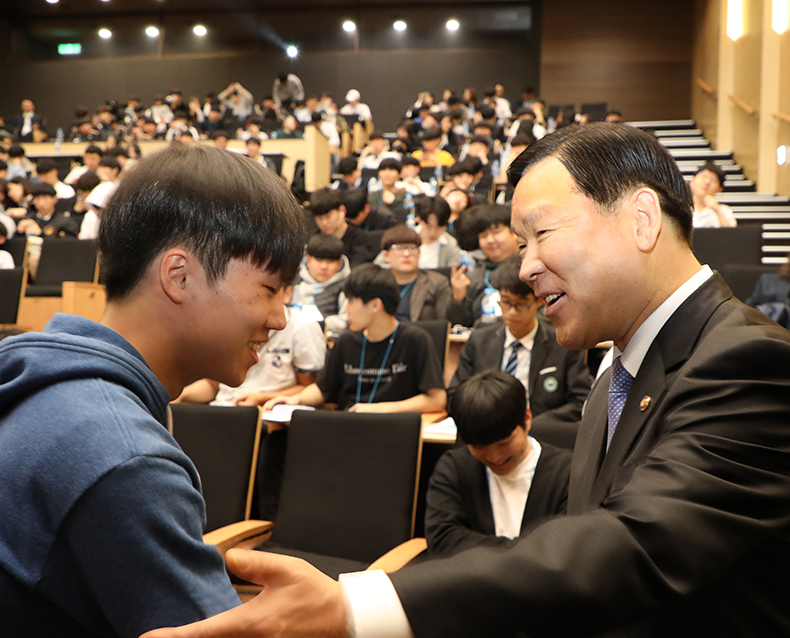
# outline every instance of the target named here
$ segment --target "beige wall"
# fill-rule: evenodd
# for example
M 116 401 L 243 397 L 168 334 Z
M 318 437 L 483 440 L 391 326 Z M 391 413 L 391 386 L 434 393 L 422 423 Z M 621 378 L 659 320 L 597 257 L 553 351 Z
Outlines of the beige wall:
M 619 0 L 553 0 L 543 3 L 541 55 L 541 92 L 550 104 L 580 104 L 586 102 L 608 102 L 609 106 L 622 111 L 627 120 L 689 118 L 691 113 L 691 96 L 688 88 L 691 78 L 693 31 L 693 5 L 684 0 L 632 0 L 626 3 Z
M 790 117 L 790 30 L 779 36 L 771 28 L 772 0 L 744 0 L 744 34 L 734 42 L 726 34 L 727 0 L 698 0 L 695 13 L 692 92 L 692 115 L 718 150 L 730 150 L 749 178 L 755 180 L 759 191 L 790 195 L 790 167 L 776 165 L 776 150 L 779 145 L 790 146 L 790 123 L 773 115 L 780 112 Z M 700 87 L 699 79 L 716 89 L 713 95 L 706 94 Z

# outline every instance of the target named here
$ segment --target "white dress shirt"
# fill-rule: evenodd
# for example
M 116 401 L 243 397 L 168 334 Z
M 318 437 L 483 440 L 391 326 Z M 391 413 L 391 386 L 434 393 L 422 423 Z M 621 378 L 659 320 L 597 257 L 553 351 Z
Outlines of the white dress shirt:
M 517 365 L 515 377 L 521 381 L 527 391 L 529 384 L 529 369 L 531 358 L 531 354 L 534 344 L 534 340 L 538 327 L 537 319 L 532 329 L 525 336 L 518 340 L 514 337 L 507 326 L 505 332 L 506 336 L 500 369 L 504 370 L 510 358 L 512 351 L 512 345 L 517 341 L 523 346 L 517 350 Z
M 513 471 L 507 475 L 499 476 L 486 467 L 489 489 L 489 496 L 492 507 L 496 536 L 514 539 L 519 536 L 526 504 L 537 464 L 541 451 L 541 446 L 534 438 L 528 437 L 531 449 L 525 457 Z

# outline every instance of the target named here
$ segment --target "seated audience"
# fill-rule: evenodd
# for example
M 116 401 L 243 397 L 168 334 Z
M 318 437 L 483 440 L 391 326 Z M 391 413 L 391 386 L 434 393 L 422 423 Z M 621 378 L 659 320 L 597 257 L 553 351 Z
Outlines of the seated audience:
M 467 445 L 447 451 L 439 460 L 430 479 L 426 500 L 425 530 L 429 554 L 447 556 L 476 546 L 508 546 L 511 540 L 524 535 L 547 518 L 566 513 L 571 460 L 571 452 L 536 440 L 530 436 L 531 413 L 523 387 L 515 378 L 499 370 L 490 370 L 474 375 L 457 388 L 448 401 L 448 411 L 456 423 L 459 438 Z
M 403 184 L 400 180 L 401 162 L 396 159 L 388 158 L 381 161 L 378 168 L 378 183 L 368 191 L 368 203 L 375 208 L 385 208 L 402 211 L 405 205 L 407 192 Z
M 357 226 L 349 225 L 345 220 L 344 193 L 327 188 L 312 193 L 309 209 L 321 233 L 340 238 L 344 246 L 344 253 L 348 258 L 351 267 L 370 261 L 374 258 L 375 254 L 366 233 Z
M 392 273 L 373 264 L 366 264 L 354 270 L 346 281 L 344 291 L 348 299 L 348 323 L 350 331 L 341 334 L 328 354 L 326 365 L 315 383 L 293 396 L 279 396 L 264 405 L 267 410 L 280 403 L 318 406 L 328 401 L 337 404 L 338 408 L 358 412 L 435 412 L 444 410 L 446 396 L 439 361 L 430 336 L 422 329 L 410 323 L 400 323 L 395 316 L 400 298 L 398 288 Z
M 72 218 L 69 211 L 57 211 L 56 207 L 58 200 L 55 188 L 50 184 L 42 182 L 31 186 L 32 206 L 30 211 L 26 217 L 17 222 L 17 232 L 21 234 L 38 236 L 42 235 L 56 237 L 76 237 L 79 231 L 79 223 Z
M 28 179 L 33 171 L 34 167 L 33 163 L 25 156 L 25 149 L 21 145 L 15 144 L 8 149 L 8 156 L 6 180 L 11 181 L 17 178 Z
M 281 330 L 270 330 L 269 338 L 258 354 L 258 360 L 248 371 L 240 387 L 233 387 L 208 379 L 202 379 L 187 386 L 174 402 L 191 403 L 208 403 L 219 406 L 248 405 L 260 405 L 280 394 L 295 394 L 314 382 L 318 372 L 323 368 L 326 354 L 326 344 L 323 332 L 317 322 L 305 316 L 296 308 L 285 307 L 286 326 Z M 291 287 L 287 286 L 284 293 L 284 303 L 288 303 L 291 293 Z
M 346 299 L 343 293 L 343 286 L 351 271 L 348 259 L 343 253 L 344 249 L 342 241 L 337 237 L 320 233 L 311 237 L 307 243 L 305 258 L 294 281 L 290 305 L 299 309 L 303 315 L 318 321 L 324 321 L 327 331 L 338 333 L 346 329 L 345 311 Z
M 699 168 L 689 184 L 694 201 L 693 224 L 695 228 L 710 227 L 733 227 L 737 225 L 737 221 L 730 207 L 719 203 L 714 196 L 723 190 L 725 174 L 722 168 L 712 162 L 708 162 Z
M 385 208 L 372 208 L 367 201 L 368 193 L 365 187 L 345 191 L 344 204 L 346 211 L 346 221 L 367 231 L 372 230 L 385 230 L 397 224 L 397 220 L 394 214 Z
M 488 324 L 502 314 L 498 301 L 499 295 L 490 281 L 491 274 L 503 263 L 518 253 L 518 240 L 510 227 L 510 209 L 505 206 L 488 204 L 475 210 L 474 224 L 480 248 L 485 258 L 481 268 L 476 268 L 469 275 L 467 265 L 452 266 L 451 283 L 453 290 L 453 299 L 448 310 L 448 319 L 451 323 L 472 327 L 479 319 Z
M 778 273 L 765 273 L 760 275 L 754 290 L 750 296 L 745 302 L 748 306 L 756 307 L 762 304 L 771 303 L 786 303 L 790 294 L 790 253 L 788 253 L 786 262 L 780 266 Z
M 81 176 L 89 172 L 96 172 L 103 155 L 103 151 L 99 146 L 91 144 L 85 150 L 83 154 L 83 165 L 75 167 L 71 170 L 63 181 L 69 185 L 74 185 Z
M 0 223 L 0 269 L 13 269 L 15 265 L 13 257 L 8 251 L 2 250 L 2 246 L 6 243 L 9 233 L 6 224 Z
M 399 159 L 399 154 L 388 150 L 389 144 L 382 131 L 374 131 L 370 134 L 368 143 L 363 149 L 360 154 L 358 164 L 359 168 L 363 170 L 368 169 L 378 169 L 381 161 L 388 158 L 395 159 Z
M 420 177 L 420 161 L 411 155 L 404 155 L 401 160 L 401 182 L 405 190 L 414 196 L 429 195 L 434 195 L 434 188 L 432 184 L 422 181 Z
M 58 166 L 54 159 L 48 158 L 41 158 L 36 165 L 36 172 L 40 181 L 52 185 L 55 189 L 58 200 L 74 198 L 75 194 L 73 187 L 66 184 L 59 179 L 58 172 Z
M 450 166 L 455 162 L 455 158 L 448 152 L 440 149 L 442 141 L 442 136 L 441 131 L 437 128 L 432 128 L 424 131 L 422 138 L 422 148 L 414 152 L 413 156 L 420 161 L 421 167 L 433 167 L 437 165 Z
M 384 232 L 381 243 L 382 252 L 374 262 L 391 269 L 399 288 L 400 300 L 395 317 L 401 321 L 410 321 L 444 319 L 452 295 L 448 279 L 445 275 L 431 270 L 423 270 L 419 265 L 419 259 L 421 239 L 417 232 L 405 225 L 398 225 Z
M 345 97 L 347 103 L 340 109 L 339 113 L 343 116 L 350 116 L 364 122 L 371 122 L 373 118 L 369 106 L 361 101 L 361 95 L 359 91 L 355 89 L 351 89 L 347 93 Z
M 456 223 L 463 212 L 470 208 L 475 206 L 475 199 L 473 194 L 466 190 L 459 189 L 455 188 L 443 193 L 441 197 L 449 204 L 451 212 L 448 224 L 447 232 L 455 237 L 456 234 Z
M 582 407 L 589 393 L 592 380 L 583 351 L 566 349 L 558 345 L 554 326 L 538 312 L 543 303 L 536 298 L 531 287 L 519 278 L 520 260 L 516 257 L 507 260 L 494 272 L 491 279 L 500 296 L 499 303 L 502 310 L 502 321 L 478 327 L 473 330 L 460 355 L 457 369 L 450 384 L 451 393 L 474 374 L 491 368 L 504 370 L 521 381 L 528 393 L 530 406 L 535 423 L 569 422 L 574 424 L 580 420 Z
M 251 135 L 246 141 L 247 156 L 253 161 L 261 165 L 270 169 L 276 173 L 277 172 L 275 163 L 272 159 L 265 156 L 260 152 L 261 142 L 259 138 Z
M 338 167 L 338 171 L 340 178 L 335 180 L 330 187 L 335 190 L 344 190 L 358 188 L 362 186 L 361 171 L 358 167 L 357 160 L 352 157 L 346 157 L 340 160 Z
M 440 268 L 451 267 L 459 258 L 460 249 L 455 238 L 447 232 L 451 211 L 450 205 L 443 197 L 422 197 L 417 203 L 415 211 L 419 224 L 417 228 L 421 241 L 419 260 L 419 267 L 423 269 L 428 268 Z

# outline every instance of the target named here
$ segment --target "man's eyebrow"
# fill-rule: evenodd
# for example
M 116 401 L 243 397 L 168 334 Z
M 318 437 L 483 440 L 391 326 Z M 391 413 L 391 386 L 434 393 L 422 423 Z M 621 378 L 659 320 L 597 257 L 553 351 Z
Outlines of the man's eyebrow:
M 511 229 L 517 234 L 519 234 L 518 227 L 522 229 L 533 226 L 542 215 L 546 208 L 545 206 L 539 206 L 526 215 L 521 218 L 517 223 L 511 222 Z

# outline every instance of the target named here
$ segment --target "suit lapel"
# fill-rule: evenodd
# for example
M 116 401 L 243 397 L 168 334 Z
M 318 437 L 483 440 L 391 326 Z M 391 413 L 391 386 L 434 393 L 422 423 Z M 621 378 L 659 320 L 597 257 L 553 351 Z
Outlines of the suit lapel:
M 540 323 L 536 318 L 538 328 L 534 338 L 533 347 L 530 356 L 528 378 L 528 385 L 530 394 L 539 387 L 539 373 L 548 354 L 548 349 L 546 345 L 548 338 L 546 331 L 542 329 Z
M 424 305 L 427 294 L 427 276 L 420 271 L 415 281 L 411 295 L 410 316 L 412 321 L 418 321 Z
M 475 482 L 476 482 L 473 492 L 477 501 L 477 509 L 479 516 L 478 522 L 481 533 L 494 535 L 496 530 L 490 496 L 490 493 L 486 468 L 484 464 L 476 462 Z

